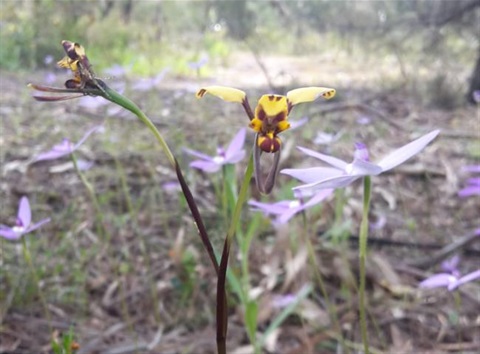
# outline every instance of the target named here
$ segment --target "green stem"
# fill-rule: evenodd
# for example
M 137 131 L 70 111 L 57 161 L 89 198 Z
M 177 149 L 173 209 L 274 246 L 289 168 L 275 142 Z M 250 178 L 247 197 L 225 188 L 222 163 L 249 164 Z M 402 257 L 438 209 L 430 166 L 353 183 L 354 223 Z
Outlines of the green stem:
M 368 218 L 370 206 L 371 188 L 371 179 L 369 175 L 364 178 L 364 188 L 363 211 L 362 221 L 361 223 L 359 241 L 359 261 L 360 275 L 359 298 L 360 321 L 360 325 L 365 354 L 369 354 L 369 347 L 368 340 L 365 298 L 366 268 L 366 263 L 367 245 L 369 222 Z
M 235 232 L 240 221 L 241 212 L 245 201 L 247 197 L 251 178 L 253 174 L 253 153 L 250 157 L 249 161 L 242 183 L 236 204 L 233 213 L 232 218 L 226 237 L 219 268 L 217 286 L 217 350 L 219 354 L 226 354 L 226 339 L 228 320 L 228 314 L 226 292 L 225 286 L 226 284 L 226 274 L 228 266 L 228 262 L 231 245 Z
M 177 174 L 177 178 L 180 184 L 197 227 L 198 232 L 201 238 L 205 248 L 216 271 L 218 274 L 218 263 L 202 219 L 196 203 L 190 190 L 185 180 L 180 167 L 172 152 L 156 127 L 153 123 L 140 109 L 135 103 L 110 88 L 106 87 L 105 89 L 108 95 L 107 99 L 121 106 L 136 115 L 147 127 L 153 134 L 160 145 L 170 163 Z
M 39 297 L 44 309 L 45 315 L 51 332 L 51 317 L 48 308 L 47 302 L 40 286 L 40 282 L 37 273 L 37 269 L 34 265 L 32 259 L 31 254 L 28 248 L 25 237 L 22 237 L 22 249 L 24 258 L 28 265 L 30 269 L 34 281 L 37 288 Z
M 77 159 L 74 153 L 71 153 L 71 159 L 73 163 L 74 168 L 81 181 L 85 187 L 90 197 L 95 209 L 97 222 L 97 233 L 102 235 L 106 234 L 103 226 L 103 216 L 97 196 L 93 187 L 86 178 L 79 168 Z

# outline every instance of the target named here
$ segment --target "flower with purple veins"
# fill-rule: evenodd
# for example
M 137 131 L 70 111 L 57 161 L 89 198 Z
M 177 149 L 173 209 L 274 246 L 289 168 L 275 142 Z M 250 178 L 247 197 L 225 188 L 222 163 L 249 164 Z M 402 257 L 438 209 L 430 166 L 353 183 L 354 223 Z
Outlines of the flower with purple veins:
M 311 195 L 321 189 L 340 188 L 345 187 L 361 177 L 370 176 L 375 176 L 387 171 L 401 164 L 417 154 L 422 150 L 439 134 L 440 130 L 435 130 L 394 151 L 376 163 L 369 162 L 368 151 L 364 144 L 357 144 L 352 163 L 348 163 L 344 161 L 331 156 L 325 155 L 306 148 L 298 147 L 303 153 L 321 160 L 335 167 L 318 167 L 302 169 L 285 169 L 280 172 L 289 175 L 306 184 L 293 188 L 296 193 L 304 196 Z
M 50 151 L 43 153 L 39 154 L 38 156 L 34 158 L 33 162 L 41 161 L 46 160 L 52 160 L 60 158 L 71 154 L 79 148 L 86 140 L 93 133 L 98 131 L 104 127 L 101 125 L 94 127 L 88 131 L 86 133 L 82 138 L 77 144 L 73 144 L 72 142 L 65 138 L 61 143 L 54 146 Z
M 185 148 L 184 151 L 193 156 L 194 156 L 200 159 L 191 162 L 190 167 L 196 168 L 208 173 L 213 173 L 218 172 L 223 165 L 237 163 L 243 159 L 246 153 L 243 148 L 246 135 L 246 129 L 242 128 L 234 137 L 226 150 L 221 147 L 217 148 L 217 155 L 213 157 L 194 150 Z
M 333 190 L 331 189 L 327 189 L 320 191 L 305 203 L 301 199 L 291 200 L 286 200 L 273 203 L 264 203 L 252 200 L 247 203 L 251 206 L 253 211 L 262 211 L 265 215 L 276 216 L 272 223 L 279 225 L 287 223 L 292 217 L 298 213 L 316 205 L 323 201 L 332 194 Z
M 22 236 L 35 230 L 44 224 L 50 221 L 50 218 L 44 219 L 32 225 L 31 222 L 31 210 L 28 198 L 24 196 L 21 198 L 20 202 L 15 226 L 9 227 L 5 225 L 0 225 L 0 236 L 10 240 L 19 240 Z

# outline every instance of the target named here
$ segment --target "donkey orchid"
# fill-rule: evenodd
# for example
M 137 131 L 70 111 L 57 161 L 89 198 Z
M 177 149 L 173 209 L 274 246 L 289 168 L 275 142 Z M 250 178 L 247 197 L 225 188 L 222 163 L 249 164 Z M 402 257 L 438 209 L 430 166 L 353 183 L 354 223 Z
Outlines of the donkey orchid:
M 65 82 L 65 88 L 60 88 L 31 84 L 27 85 L 38 91 L 44 92 L 61 93 L 67 93 L 70 95 L 60 96 L 33 96 L 37 101 L 62 101 L 81 97 L 86 95 L 97 96 L 101 96 L 108 99 L 109 95 L 106 91 L 106 84 L 98 78 L 96 78 L 84 49 L 80 44 L 64 40 L 62 45 L 66 53 L 65 57 L 56 64 L 61 68 L 66 68 L 71 70 L 74 76 L 73 79 L 70 79 Z
M 254 111 L 250 106 L 245 92 L 234 88 L 219 86 L 209 86 L 200 89 L 196 94 L 196 98 L 201 98 L 207 93 L 222 99 L 225 101 L 240 103 L 243 107 L 250 121 L 249 127 L 256 132 L 254 151 L 255 176 L 258 189 L 263 193 L 268 194 L 273 188 L 280 158 L 281 145 L 281 141 L 278 135 L 292 126 L 288 121 L 288 116 L 294 106 L 300 103 L 315 101 L 320 96 L 326 99 L 334 97 L 335 93 L 334 89 L 322 87 L 312 87 L 300 88 L 290 91 L 285 95 L 268 94 L 261 96 Z M 265 182 L 263 183 L 260 170 L 260 157 L 262 152 L 275 154 L 274 161 Z

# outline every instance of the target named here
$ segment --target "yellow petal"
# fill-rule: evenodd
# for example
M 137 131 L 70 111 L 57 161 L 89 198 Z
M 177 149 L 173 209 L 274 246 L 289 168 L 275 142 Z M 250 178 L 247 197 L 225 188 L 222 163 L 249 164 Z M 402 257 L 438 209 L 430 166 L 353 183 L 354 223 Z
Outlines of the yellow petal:
M 294 105 L 305 102 L 310 102 L 316 100 L 320 96 L 326 99 L 333 98 L 336 92 L 335 89 L 322 87 L 306 87 L 304 88 L 300 88 L 292 90 L 287 93 L 287 98 L 290 104 Z
M 286 120 L 284 120 L 279 122 L 278 123 L 277 128 L 279 133 L 290 128 L 290 123 Z
M 278 121 L 286 119 L 288 112 L 287 97 L 279 95 L 271 95 L 264 95 L 259 99 L 258 104 L 256 108 L 256 112 L 255 117 L 261 120 L 264 120 L 265 116 L 270 117 L 275 117 L 280 114 L 283 114 L 283 117 L 278 117 Z
M 208 86 L 200 89 L 196 94 L 196 98 L 201 98 L 207 93 L 220 98 L 226 101 L 230 102 L 234 102 L 243 103 L 246 96 L 245 92 L 237 89 L 228 87 L 220 86 Z

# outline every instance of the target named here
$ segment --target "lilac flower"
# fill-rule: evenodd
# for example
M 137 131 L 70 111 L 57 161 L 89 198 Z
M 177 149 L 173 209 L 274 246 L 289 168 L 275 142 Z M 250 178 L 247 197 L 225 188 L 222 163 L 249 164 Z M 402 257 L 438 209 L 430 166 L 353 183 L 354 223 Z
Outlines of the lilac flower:
M 110 67 L 104 70 L 103 72 L 107 75 L 109 75 L 115 77 L 122 77 L 126 75 L 128 69 L 123 66 L 118 64 L 115 64 Z
M 303 118 L 296 120 L 290 120 L 290 130 L 294 130 L 308 123 L 309 119 L 308 117 L 303 117 Z
M 480 177 L 475 177 L 473 178 L 469 178 L 467 181 L 467 186 L 459 191 L 458 194 L 459 197 L 463 198 L 474 195 L 480 195 Z M 480 173 L 480 165 L 471 165 L 463 167 L 465 168 L 462 169 L 467 172 L 476 173 Z
M 194 62 L 188 62 L 187 64 L 189 68 L 195 70 L 199 70 L 208 63 L 209 60 L 208 55 L 204 54 L 200 57 L 200 59 Z
M 46 160 L 52 160 L 57 159 L 61 157 L 69 155 L 79 148 L 79 146 L 83 144 L 88 137 L 93 133 L 99 130 L 104 127 L 100 125 L 94 127 L 88 131 L 86 133 L 78 143 L 74 144 L 67 139 L 64 139 L 61 144 L 55 145 L 49 152 L 39 154 L 33 161 L 34 162 Z
M 480 90 L 475 90 L 474 92 L 473 90 L 472 97 L 475 103 L 480 103 Z
M 298 147 L 302 152 L 325 162 L 335 167 L 318 167 L 302 169 L 285 169 L 280 172 L 298 179 L 306 184 L 293 188 L 300 195 L 312 195 L 317 191 L 322 189 L 339 188 L 345 187 L 361 177 L 378 175 L 391 169 L 401 164 L 417 154 L 422 150 L 439 134 L 439 130 L 435 130 L 394 151 L 376 163 L 369 162 L 367 148 L 362 144 L 357 144 L 353 162 L 350 164 L 337 158 L 319 153 L 302 147 Z
M 273 299 L 272 300 L 272 306 L 275 308 L 284 308 L 295 302 L 297 300 L 297 296 L 293 294 L 287 294 L 285 295 L 274 295 Z
M 426 288 L 428 289 L 440 287 L 446 287 L 450 291 L 454 290 L 460 286 L 478 279 L 480 279 L 480 269 L 479 269 L 460 277 L 456 276 L 449 273 L 443 273 L 435 274 L 421 282 L 419 285 L 420 288 Z
M 41 226 L 46 223 L 50 221 L 50 218 L 46 218 L 35 224 L 31 225 L 31 210 L 28 198 L 24 196 L 21 198 L 17 215 L 16 226 L 10 227 L 4 225 L 0 225 L 0 236 L 10 240 L 18 240 L 22 236 L 33 231 Z
M 458 270 L 458 266 L 460 261 L 460 257 L 457 255 L 454 256 L 442 262 L 441 267 L 444 271 L 453 275 L 458 278 L 459 276 L 460 278 L 460 271 Z
M 362 115 L 358 117 L 357 120 L 356 120 L 359 125 L 367 125 L 371 123 L 371 119 L 370 117 L 365 115 Z
M 226 150 L 222 148 L 217 148 L 217 156 L 212 157 L 197 151 L 189 149 L 184 149 L 185 152 L 200 159 L 201 160 L 196 160 L 190 163 L 190 167 L 196 168 L 208 173 L 213 173 L 219 171 L 222 166 L 228 164 L 234 164 L 242 160 L 245 156 L 245 151 L 243 147 L 245 141 L 246 129 L 242 128 L 234 137 Z
M 328 133 L 324 132 L 318 132 L 314 140 L 313 139 L 314 144 L 321 145 L 329 145 L 339 140 L 339 139 L 343 134 L 344 133 L 340 131 L 335 134 Z
M 294 200 L 286 200 L 274 203 L 264 203 L 252 200 L 248 202 L 254 211 L 262 211 L 266 215 L 276 216 L 272 223 L 279 225 L 287 223 L 293 216 L 300 212 L 320 203 L 333 193 L 333 189 L 326 189 L 317 193 L 309 200 L 305 203 L 298 199 Z
M 165 68 L 158 74 L 152 78 L 143 79 L 139 81 L 133 86 L 133 90 L 140 91 L 148 91 L 156 88 L 161 81 L 162 81 L 169 70 L 169 68 Z

